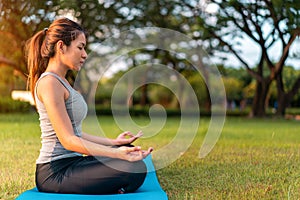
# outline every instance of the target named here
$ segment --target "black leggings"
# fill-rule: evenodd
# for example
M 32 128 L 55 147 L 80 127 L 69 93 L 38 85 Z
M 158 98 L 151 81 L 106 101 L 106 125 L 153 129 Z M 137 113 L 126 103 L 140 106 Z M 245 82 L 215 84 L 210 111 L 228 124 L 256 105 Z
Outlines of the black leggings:
M 107 158 L 105 162 L 92 156 L 81 157 L 77 157 L 67 158 L 43 164 L 37 164 L 36 169 L 36 185 L 39 191 L 44 192 L 62 193 L 85 194 L 114 194 L 121 190 L 121 191 L 126 193 L 133 192 L 139 188 L 143 184 L 147 171 L 144 161 L 130 162 L 123 160 Z

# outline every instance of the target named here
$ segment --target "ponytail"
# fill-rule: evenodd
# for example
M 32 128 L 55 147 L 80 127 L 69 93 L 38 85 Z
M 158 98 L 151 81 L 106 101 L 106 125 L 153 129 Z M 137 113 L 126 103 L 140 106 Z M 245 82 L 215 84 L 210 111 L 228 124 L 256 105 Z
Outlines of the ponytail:
M 27 41 L 26 46 L 26 50 L 27 56 L 26 54 L 27 60 L 27 66 L 29 74 L 27 84 L 27 86 L 30 90 L 34 99 L 35 99 L 34 90 L 37 80 L 46 69 L 48 64 L 49 58 L 43 58 L 41 54 L 41 47 L 42 47 L 45 36 L 45 31 L 40 31 L 37 33 L 31 38 Z

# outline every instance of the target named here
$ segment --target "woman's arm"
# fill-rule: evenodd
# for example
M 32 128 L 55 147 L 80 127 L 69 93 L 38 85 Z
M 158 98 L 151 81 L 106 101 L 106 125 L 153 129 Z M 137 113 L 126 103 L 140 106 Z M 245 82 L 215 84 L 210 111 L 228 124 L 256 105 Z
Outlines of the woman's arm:
M 115 146 L 116 144 L 114 140 L 109 138 L 106 138 L 98 136 L 88 134 L 83 132 L 81 137 L 86 140 L 99 144 L 107 146 Z
M 135 135 L 128 131 L 121 133 L 116 139 L 112 139 L 96 136 L 85 133 L 82 133 L 82 138 L 95 143 L 104 145 L 109 146 L 114 146 L 130 144 L 143 135 L 141 131 L 137 134 Z
M 151 152 L 150 149 L 147 151 L 142 151 L 140 147 L 129 147 L 113 148 L 103 145 L 92 142 L 84 138 L 80 138 L 74 134 L 72 125 L 69 117 L 66 110 L 65 103 L 65 98 L 69 95 L 67 90 L 53 77 L 47 76 L 40 80 L 37 90 L 38 95 L 41 100 L 44 104 L 53 127 L 56 133 L 59 140 L 64 147 L 69 150 L 88 155 L 99 156 L 104 156 L 132 161 L 141 160 Z

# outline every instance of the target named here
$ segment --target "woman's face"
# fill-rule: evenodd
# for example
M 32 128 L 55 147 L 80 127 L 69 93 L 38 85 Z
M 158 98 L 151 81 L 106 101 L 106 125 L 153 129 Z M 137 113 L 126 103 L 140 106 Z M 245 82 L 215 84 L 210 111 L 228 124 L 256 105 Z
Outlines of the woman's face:
M 71 42 L 70 46 L 68 46 L 64 45 L 64 52 L 62 57 L 62 61 L 64 65 L 65 65 L 71 70 L 79 71 L 83 65 L 87 57 L 87 54 L 85 50 L 86 43 L 86 39 L 84 33 L 80 33 L 76 39 Z

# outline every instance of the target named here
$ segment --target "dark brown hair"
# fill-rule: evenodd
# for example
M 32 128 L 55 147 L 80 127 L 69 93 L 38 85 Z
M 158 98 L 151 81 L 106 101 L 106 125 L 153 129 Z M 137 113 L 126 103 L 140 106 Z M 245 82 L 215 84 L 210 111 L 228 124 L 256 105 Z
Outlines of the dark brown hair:
M 58 41 L 63 41 L 65 45 L 69 46 L 73 40 L 77 38 L 80 33 L 84 33 L 87 38 L 87 32 L 77 23 L 67 18 L 62 18 L 56 20 L 47 28 L 38 32 L 31 38 L 27 41 L 26 46 L 26 53 L 25 53 L 27 61 L 27 65 L 29 74 L 28 79 L 28 85 L 34 99 L 34 90 L 37 80 L 46 69 L 50 58 L 56 54 L 55 50 L 55 46 Z

